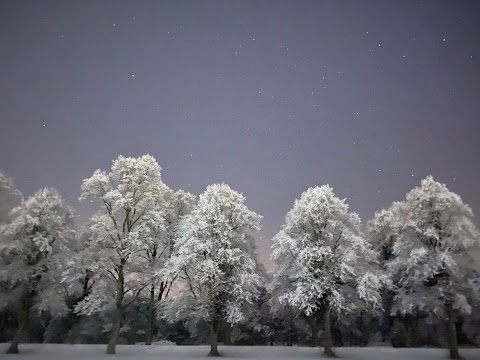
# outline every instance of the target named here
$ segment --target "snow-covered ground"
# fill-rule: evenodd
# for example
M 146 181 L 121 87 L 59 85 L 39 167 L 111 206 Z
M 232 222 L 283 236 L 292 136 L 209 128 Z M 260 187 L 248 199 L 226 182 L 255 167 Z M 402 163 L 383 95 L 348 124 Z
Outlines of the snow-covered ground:
M 104 360 L 113 358 L 143 360 L 151 359 L 160 360 L 185 360 L 205 358 L 209 350 L 209 346 L 194 346 L 154 345 L 150 346 L 140 345 L 117 345 L 117 355 L 105 355 L 106 345 L 72 345 L 50 344 L 22 344 L 20 347 L 21 355 L 5 355 L 8 344 L 0 344 L 0 359 L 23 359 L 56 360 L 71 359 Z M 272 359 L 276 360 L 285 359 L 319 359 L 322 352 L 319 348 L 271 346 L 220 346 L 219 349 L 224 358 L 233 359 L 267 360 Z M 386 347 L 372 347 L 370 348 L 337 348 L 336 351 L 340 358 L 356 360 L 432 360 L 447 359 L 447 349 L 397 349 Z M 460 349 L 464 360 L 480 360 L 480 348 L 478 349 Z

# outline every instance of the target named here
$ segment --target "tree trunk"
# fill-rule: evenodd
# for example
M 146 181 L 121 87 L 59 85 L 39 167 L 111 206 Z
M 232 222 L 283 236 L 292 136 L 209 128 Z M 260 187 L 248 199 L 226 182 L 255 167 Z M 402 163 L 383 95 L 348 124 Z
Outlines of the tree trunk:
M 287 346 L 293 346 L 293 342 L 292 335 L 289 333 L 287 336 Z
M 207 356 L 220 356 L 219 352 L 218 351 L 218 331 L 219 323 L 217 319 L 214 319 L 210 324 L 210 345 L 211 347 L 210 352 Z
M 414 332 L 414 317 L 411 315 L 406 315 L 404 319 L 403 320 L 404 328 L 405 330 L 403 335 L 404 341 L 404 347 L 409 348 L 413 347 L 413 343 L 412 336 Z
M 327 357 L 336 357 L 336 356 L 333 350 L 333 346 L 331 330 L 330 313 L 330 308 L 329 304 L 326 304 L 325 307 L 323 319 L 324 333 L 324 355 Z
M 20 310 L 18 326 L 13 339 L 6 353 L 11 354 L 15 354 L 19 353 L 18 347 L 22 337 L 23 333 L 23 331 L 28 321 L 29 315 L 29 308 L 25 308 L 23 305 L 21 310 Z
M 115 348 L 118 341 L 122 320 L 122 309 L 116 306 L 115 311 L 114 318 L 111 332 L 109 342 L 107 348 L 107 354 L 115 354 Z
M 28 293 L 21 301 L 21 306 L 19 314 L 18 322 L 18 326 L 16 332 L 12 341 L 6 353 L 12 354 L 16 354 L 19 352 L 18 347 L 22 337 L 24 329 L 28 323 L 29 317 L 30 309 L 32 305 L 32 301 L 35 293 Z
M 124 283 L 123 264 L 118 267 L 118 276 L 116 294 L 116 303 L 113 322 L 109 342 L 107 348 L 107 354 L 115 354 L 115 349 L 118 339 L 122 322 L 123 310 L 124 287 Z
M 451 359 L 460 359 L 460 357 L 458 349 L 458 345 L 456 327 L 456 320 L 454 312 L 451 306 L 452 305 L 447 305 L 448 327 L 448 337 L 449 355 Z
M 381 324 L 380 328 L 382 336 L 382 341 L 385 342 L 388 340 L 392 340 L 392 331 L 394 323 L 394 317 L 390 315 L 393 303 L 393 291 L 387 289 L 382 297 L 383 299 L 384 316 L 382 316 Z
M 154 329 L 155 313 L 154 307 L 155 303 L 155 289 L 154 285 L 152 285 L 150 291 L 150 298 L 149 303 L 147 324 L 146 335 L 146 345 L 151 345 L 153 336 Z
M 319 346 L 318 331 L 318 320 L 316 316 L 313 316 L 312 318 L 311 327 L 312 333 L 311 346 L 313 347 L 317 347 Z
M 225 322 L 223 322 L 223 328 L 221 332 L 223 336 L 223 341 L 224 345 L 232 345 L 231 336 L 232 329 L 232 325 L 229 324 Z
M 82 317 L 74 314 L 72 315 L 73 319 L 73 323 L 69 331 L 65 340 L 65 343 L 71 344 L 75 344 L 78 340 L 80 336 L 81 332 L 81 325 Z

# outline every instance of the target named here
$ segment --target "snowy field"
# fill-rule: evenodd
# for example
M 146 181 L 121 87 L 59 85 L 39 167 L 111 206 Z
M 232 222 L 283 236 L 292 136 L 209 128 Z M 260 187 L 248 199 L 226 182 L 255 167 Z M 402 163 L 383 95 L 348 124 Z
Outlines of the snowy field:
M 0 359 L 30 359 L 47 360 L 80 359 L 93 360 L 118 358 L 119 359 L 132 359 L 139 360 L 148 359 L 157 360 L 164 359 L 183 360 L 209 358 L 205 355 L 209 352 L 209 346 L 186 346 L 164 345 L 155 346 L 135 345 L 117 345 L 117 355 L 105 355 L 106 345 L 74 345 L 52 344 L 24 344 L 20 345 L 21 354 L 15 355 L 5 355 L 8 344 L 0 344 Z M 428 360 L 447 359 L 447 349 L 397 349 L 386 347 L 373 347 L 369 348 L 336 348 L 337 356 L 343 359 L 362 360 L 408 360 L 423 359 Z M 321 358 L 321 350 L 317 348 L 272 346 L 220 346 L 219 349 L 225 359 L 265 359 L 316 359 Z M 480 349 L 461 349 L 461 354 L 464 360 L 480 360 Z

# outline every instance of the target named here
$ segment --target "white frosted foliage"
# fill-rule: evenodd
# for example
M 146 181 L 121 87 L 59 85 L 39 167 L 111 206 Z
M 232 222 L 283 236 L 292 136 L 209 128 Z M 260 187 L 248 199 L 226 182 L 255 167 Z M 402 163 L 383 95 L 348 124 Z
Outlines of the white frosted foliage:
M 88 200 L 99 203 L 100 209 L 92 218 L 89 225 L 90 237 L 89 246 L 84 249 L 85 257 L 91 261 L 87 266 L 99 276 L 90 294 L 76 307 L 76 311 L 83 314 L 91 314 L 115 305 L 121 308 L 127 306 L 131 300 L 124 301 L 124 297 L 135 298 L 141 290 L 152 281 L 146 269 L 148 264 L 145 260 L 145 254 L 155 240 L 155 234 L 165 230 L 163 206 L 168 188 L 161 179 L 161 168 L 153 157 L 147 154 L 137 158 L 119 156 L 112 164 L 110 173 L 97 169 L 90 178 L 84 180 L 81 189 L 81 200 Z
M 163 307 L 163 316 L 170 320 L 186 319 L 191 322 L 201 319 L 210 322 L 222 319 L 232 324 L 244 320 L 247 308 L 252 305 L 258 293 L 257 288 L 261 280 L 257 274 L 255 257 L 253 253 L 253 238 L 249 235 L 249 231 L 258 230 L 261 217 L 246 207 L 243 195 L 233 190 L 227 184 L 215 184 L 209 186 L 200 196 L 197 206 L 180 222 L 177 237 L 176 251 L 169 262 L 169 276 L 179 276 L 182 280 L 179 293 Z
M 30 298 L 28 302 L 39 310 L 46 309 L 61 313 L 67 311 L 64 301 L 67 289 L 60 283 L 62 273 L 71 254 L 72 242 L 75 236 L 73 211 L 66 205 L 55 189 L 46 188 L 38 191 L 10 213 L 11 221 L 2 228 L 2 243 L 0 249 L 0 282 L 4 284 L 7 290 L 0 296 L 0 303 L 5 306 L 10 305 L 16 306 L 21 299 Z
M 396 284 L 392 314 L 407 314 L 418 315 L 422 313 L 433 314 L 444 317 L 448 307 L 460 314 L 469 314 L 471 310 L 471 302 L 480 300 L 479 265 L 478 255 L 480 248 L 479 235 L 474 223 L 473 214 L 469 206 L 463 203 L 460 196 L 452 192 L 443 184 L 437 182 L 430 176 L 422 181 L 421 185 L 408 193 L 406 199 L 402 204 L 402 216 L 398 219 L 399 223 L 395 225 L 398 230 L 398 235 L 393 247 L 393 257 L 387 264 L 387 271 Z
M 382 281 L 373 265 L 375 254 L 361 232 L 361 221 L 357 214 L 348 211 L 348 205 L 336 196 L 330 186 L 311 187 L 303 193 L 288 213 L 281 231 L 275 236 L 272 255 L 277 265 L 274 281 L 274 287 L 281 303 L 299 309 L 308 316 L 319 312 L 326 303 L 336 312 L 355 310 L 358 306 L 357 300 L 361 299 L 365 303 L 378 309 L 381 303 L 380 291 Z

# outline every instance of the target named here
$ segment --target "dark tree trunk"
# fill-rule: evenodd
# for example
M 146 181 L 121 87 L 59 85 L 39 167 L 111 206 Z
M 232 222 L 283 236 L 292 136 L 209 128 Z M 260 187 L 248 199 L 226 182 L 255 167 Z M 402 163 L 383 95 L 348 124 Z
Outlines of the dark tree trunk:
M 412 336 L 415 332 L 415 328 L 414 324 L 415 320 L 413 316 L 411 315 L 405 315 L 407 316 L 403 319 L 404 329 L 405 329 L 403 339 L 404 337 L 404 346 L 408 348 L 414 347 L 413 346 L 413 340 Z
M 318 347 L 319 345 L 318 330 L 318 320 L 316 316 L 313 316 L 311 320 L 311 328 L 312 332 L 311 337 L 311 346 L 314 347 Z
M 122 323 L 123 311 L 124 285 L 123 264 L 118 269 L 118 277 L 117 284 L 115 309 L 113 322 L 109 342 L 107 348 L 107 354 L 115 354 L 115 348 L 118 341 L 120 331 Z
M 225 322 L 223 322 L 223 331 L 222 329 L 223 341 L 224 345 L 232 345 L 231 337 L 232 327 L 231 325 Z
M 220 356 L 219 352 L 218 351 L 218 335 L 219 321 L 216 319 L 210 323 L 210 352 L 207 356 Z
M 152 285 L 150 291 L 150 296 L 148 312 L 148 320 L 146 332 L 146 345 L 151 345 L 153 337 L 154 327 L 155 315 L 155 311 L 154 307 L 155 303 L 155 289 L 154 285 Z
M 287 346 L 293 346 L 293 342 L 292 335 L 290 334 L 288 334 L 287 339 Z
M 330 308 L 329 304 L 326 304 L 325 307 L 323 316 L 324 338 L 324 355 L 327 357 L 336 357 L 336 356 L 333 350 L 333 346 L 331 330 L 330 312 Z
M 456 326 L 456 318 L 453 310 L 451 306 L 452 305 L 447 305 L 448 327 L 448 337 L 449 355 L 451 359 L 460 359 L 460 357 L 458 349 L 458 344 Z
M 115 348 L 118 341 L 122 320 L 122 309 L 116 306 L 115 310 L 113 323 L 109 341 L 107 348 L 107 354 L 115 354 Z
M 380 321 L 380 328 L 382 336 L 382 339 L 384 342 L 392 339 L 392 330 L 394 322 L 394 317 L 390 316 L 393 303 L 393 291 L 388 290 L 383 292 L 383 302 L 384 314 Z
M 91 292 L 92 285 L 96 282 L 92 280 L 93 272 L 87 269 L 85 275 L 82 281 L 82 293 L 80 297 L 69 297 L 67 301 L 68 306 L 69 310 L 69 317 L 72 324 L 68 333 L 65 340 L 66 343 L 73 344 L 77 342 L 81 334 L 81 324 L 83 316 L 79 315 L 74 312 L 75 307 L 78 303 L 86 298 Z
M 69 331 L 65 340 L 66 343 L 71 344 L 75 344 L 78 340 L 80 336 L 81 332 L 81 325 L 82 317 L 72 313 L 72 325 Z
M 12 354 L 16 354 L 19 352 L 18 347 L 21 340 L 25 328 L 28 323 L 30 310 L 32 304 L 34 293 L 28 293 L 21 301 L 21 306 L 19 314 L 17 330 L 16 331 L 13 339 L 6 353 Z
M 27 308 L 23 308 L 20 310 L 18 326 L 13 339 L 7 351 L 7 353 L 12 354 L 16 354 L 19 352 L 18 347 L 22 337 L 24 329 L 28 321 L 29 313 L 29 309 Z

